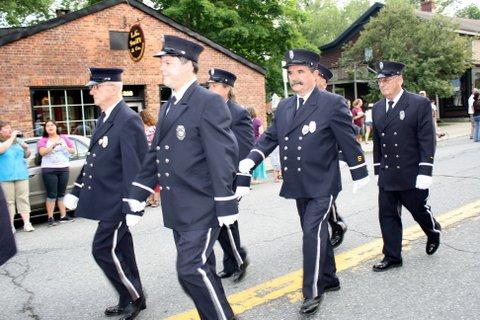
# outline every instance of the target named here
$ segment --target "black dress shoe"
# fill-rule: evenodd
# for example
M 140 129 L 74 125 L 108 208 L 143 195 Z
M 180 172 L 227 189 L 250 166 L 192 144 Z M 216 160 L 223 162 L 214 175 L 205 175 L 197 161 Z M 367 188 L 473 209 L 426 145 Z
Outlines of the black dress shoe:
M 146 309 L 146 304 L 145 297 L 141 296 L 143 297 L 141 297 L 134 301 L 129 303 L 124 309 L 123 314 L 122 312 L 123 317 L 118 320 L 131 320 L 135 319 L 140 312 L 145 309 Z
M 108 316 L 115 316 L 122 315 L 124 311 L 124 307 L 120 306 L 121 305 L 117 305 L 115 306 L 107 307 L 104 312 L 105 315 Z
M 332 229 L 331 242 L 333 248 L 337 248 L 343 241 L 345 232 L 347 231 L 347 226 L 342 222 L 337 222 L 336 224 L 332 225 Z
M 303 315 L 311 315 L 317 312 L 321 303 L 323 299 L 323 294 L 313 299 L 309 298 L 305 298 L 303 303 L 300 309 L 300 314 Z
M 247 259 L 245 259 L 243 263 L 239 268 L 239 270 L 233 273 L 232 279 L 234 283 L 238 283 L 241 281 L 242 281 L 246 274 L 246 270 L 249 265 L 249 260 Z
M 388 269 L 400 267 L 404 264 L 403 263 L 402 261 L 398 262 L 393 262 L 386 260 L 384 260 L 380 262 L 373 265 L 373 271 L 380 272 L 388 270 Z
M 340 282 L 336 282 L 329 284 L 324 287 L 324 292 L 328 292 L 337 291 L 341 289 Z
M 217 274 L 219 277 L 223 279 L 224 278 L 228 278 L 230 277 L 235 273 L 231 272 L 227 272 L 224 270 L 223 270 Z
M 427 240 L 426 249 L 426 253 L 429 255 L 433 255 L 437 250 L 440 244 L 440 238 L 439 236 L 434 239 L 428 238 Z

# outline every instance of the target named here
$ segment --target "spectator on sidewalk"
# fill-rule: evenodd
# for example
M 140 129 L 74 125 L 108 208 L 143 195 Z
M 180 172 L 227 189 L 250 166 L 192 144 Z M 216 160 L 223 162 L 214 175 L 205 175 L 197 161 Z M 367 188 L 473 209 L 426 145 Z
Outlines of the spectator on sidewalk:
M 157 122 L 154 116 L 147 110 L 144 110 L 139 113 L 141 118 L 144 125 L 144 129 L 149 149 L 151 146 L 152 142 L 155 135 L 156 127 Z M 154 189 L 154 193 L 148 197 L 147 201 L 147 206 L 158 207 L 160 203 L 160 185 L 157 185 Z
M 58 126 L 53 120 L 49 120 L 44 124 L 42 137 L 37 144 L 38 153 L 42 156 L 41 165 L 42 176 L 47 195 L 46 200 L 46 208 L 48 219 L 48 227 L 57 225 L 53 217 L 56 201 L 60 212 L 60 222 L 71 222 L 75 220 L 67 215 L 65 206 L 63 202 L 69 178 L 69 158 L 71 154 L 75 153 L 74 143 L 66 135 L 60 135 Z
M 434 124 L 436 136 L 439 138 L 441 138 L 446 135 L 445 134 L 439 130 L 437 123 L 437 107 L 434 100 L 433 99 L 428 97 L 426 91 L 423 91 L 423 90 L 419 92 L 419 96 L 420 95 L 428 99 L 429 99 L 432 111 L 433 122 Z
M 474 125 L 474 132 L 473 136 L 474 142 L 476 142 L 480 141 L 480 93 L 476 92 L 474 95 L 473 103 L 474 115 L 473 113 Z
M 372 128 L 373 123 L 372 116 L 372 111 L 373 103 L 369 103 L 365 111 L 365 121 L 364 125 L 365 129 L 365 143 L 368 144 L 369 139 Z
M 474 107 L 473 109 L 474 97 L 475 93 L 477 93 L 480 91 L 476 88 L 474 88 L 472 89 L 472 93 L 470 96 L 468 100 L 468 112 L 471 124 L 470 139 L 474 139 L 473 138 L 475 123 L 473 118 L 474 116 Z
M 363 101 L 359 98 L 354 100 L 351 111 L 352 115 L 353 123 L 354 125 L 356 138 L 358 142 L 361 142 L 362 138 L 363 131 L 364 113 L 362 109 Z
M 262 120 L 258 117 L 254 108 L 249 106 L 247 109 L 249 112 L 252 119 L 253 124 L 254 136 L 255 142 L 257 142 L 264 131 Z M 252 171 L 252 179 L 251 184 L 258 184 L 262 182 L 262 180 L 266 180 L 266 173 L 265 162 L 263 161 Z
M 20 139 L 21 132 L 17 130 L 12 130 L 10 123 L 2 121 L 0 121 L 0 184 L 4 192 L 10 216 L 12 231 L 15 232 L 14 223 L 14 217 L 17 209 L 23 220 L 24 224 L 24 230 L 28 232 L 35 231 L 30 221 L 29 184 L 27 160 L 31 153 L 27 144 Z

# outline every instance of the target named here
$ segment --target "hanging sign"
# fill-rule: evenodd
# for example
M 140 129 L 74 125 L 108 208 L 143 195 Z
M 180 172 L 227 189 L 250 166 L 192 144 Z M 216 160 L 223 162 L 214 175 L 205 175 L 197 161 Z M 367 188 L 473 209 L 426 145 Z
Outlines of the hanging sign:
M 128 46 L 129 54 L 132 60 L 136 62 L 140 61 L 142 59 L 145 49 L 145 39 L 144 34 L 140 26 L 141 25 L 133 25 L 130 30 L 128 40 Z

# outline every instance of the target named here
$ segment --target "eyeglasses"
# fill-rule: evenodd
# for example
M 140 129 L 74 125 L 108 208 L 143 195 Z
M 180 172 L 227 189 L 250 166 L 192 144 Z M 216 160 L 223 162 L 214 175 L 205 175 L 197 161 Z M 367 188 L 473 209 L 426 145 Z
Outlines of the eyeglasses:
M 389 76 L 391 77 L 386 77 L 377 79 L 377 81 L 378 85 L 387 84 L 391 83 L 393 80 L 394 79 L 398 77 L 399 76 Z
M 97 84 L 89 86 L 89 90 L 96 89 L 97 91 L 100 87 L 109 86 L 114 86 L 114 84 L 104 83 L 99 83 L 101 84 Z

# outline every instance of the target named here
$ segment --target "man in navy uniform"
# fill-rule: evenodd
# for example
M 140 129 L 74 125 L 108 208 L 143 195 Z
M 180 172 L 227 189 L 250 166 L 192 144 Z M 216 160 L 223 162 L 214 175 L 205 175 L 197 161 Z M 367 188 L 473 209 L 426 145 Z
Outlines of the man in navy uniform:
M 373 271 L 383 271 L 402 265 L 401 251 L 402 247 L 402 234 L 401 207 L 406 206 L 427 236 L 426 254 L 432 255 L 437 249 L 440 243 L 440 232 L 441 228 L 434 218 L 427 201 L 432 180 L 433 163 L 435 150 L 435 133 L 430 102 L 427 98 L 408 92 L 402 88 L 404 64 L 388 61 L 381 61 L 375 64 L 380 91 L 385 98 L 377 102 L 373 107 L 372 113 L 373 121 L 373 141 L 374 173 L 378 175 L 379 197 L 379 219 L 384 244 L 383 249 L 384 259 L 373 266 Z
M 198 44 L 175 36 L 165 35 L 163 49 L 156 56 L 161 58 L 161 70 L 164 84 L 173 90 L 172 97 L 161 108 L 154 140 L 143 164 L 142 169 L 133 182 L 129 202 L 134 211 L 141 210 L 145 204 L 144 200 L 153 192 L 153 187 L 159 183 L 161 190 L 161 203 L 165 227 L 172 229 L 177 251 L 177 270 L 179 282 L 187 294 L 193 299 L 201 319 L 213 320 L 218 319 L 227 320 L 234 319 L 234 314 L 228 302 L 220 278 L 216 275 L 215 265 L 214 244 L 218 237 L 221 225 L 232 225 L 238 218 L 238 201 L 232 189 L 238 154 L 238 147 L 230 127 L 231 117 L 226 104 L 220 96 L 204 88 L 197 83 L 198 57 L 204 48 Z
M 6 200 L 1 187 L 0 188 L 0 266 L 2 265 L 15 255 L 17 251 L 14 237 L 10 221 L 10 217 L 7 206 Z
M 332 232 L 330 240 L 334 249 L 338 247 L 343 241 L 345 232 L 347 231 L 347 226 L 342 218 L 339 214 L 337 210 L 336 201 L 334 201 L 332 205 L 331 210 L 328 221 Z M 326 90 L 328 81 L 334 76 L 331 71 L 320 63 L 318 63 L 317 66 L 318 71 L 318 75 L 316 80 L 317 86 L 319 90 Z M 342 154 L 340 151 L 340 158 Z M 343 161 L 342 159 L 339 160 Z
M 132 182 L 140 167 L 148 148 L 142 122 L 138 114 L 131 110 L 123 100 L 121 76 L 123 70 L 115 68 L 90 68 L 90 81 L 85 85 L 90 87 L 90 93 L 93 97 L 95 105 L 99 106 L 102 112 L 97 122 L 97 126 L 92 134 L 85 164 L 77 180 L 71 194 L 65 197 L 65 205 L 70 209 L 76 209 L 76 216 L 100 221 L 94 237 L 92 252 L 96 261 L 118 293 L 119 297 L 118 305 L 106 308 L 105 312 L 107 316 L 121 315 L 124 320 L 134 319 L 146 306 L 136 262 L 132 238 L 128 226 L 132 224 L 129 218 L 131 211 L 128 204 L 123 200 L 127 197 Z
M 254 135 L 252 121 L 248 111 L 239 105 L 235 100 L 234 85 L 237 77 L 232 73 L 218 68 L 213 68 L 208 71 L 210 77 L 208 81 L 209 90 L 218 94 L 222 97 L 227 104 L 232 118 L 231 129 L 234 134 L 238 144 L 239 152 L 236 162 L 236 170 L 238 170 L 238 162 L 246 157 L 253 147 L 254 141 Z M 224 252 L 223 265 L 224 269 L 218 273 L 220 278 L 225 278 L 232 277 L 235 283 L 240 282 L 244 277 L 249 263 L 247 257 L 247 252 L 241 245 L 238 223 L 238 220 L 230 226 L 222 226 L 218 240 Z
M 327 220 L 332 204 L 341 189 L 341 182 L 339 166 L 339 147 L 344 150 L 345 160 L 349 165 L 354 184 L 354 192 L 368 182 L 368 174 L 363 152 L 355 138 L 350 115 L 345 101 L 341 96 L 319 90 L 316 86 L 318 54 L 304 49 L 298 49 L 287 51 L 285 58 L 290 86 L 296 94 L 279 102 L 274 120 L 245 159 L 239 163 L 239 172 L 247 173 L 279 145 L 283 179 L 280 195 L 286 198 L 295 199 L 303 233 L 303 289 L 304 301 L 300 309 L 302 315 L 314 314 L 318 309 L 325 291 L 338 290 L 340 285 L 336 272 L 333 249 L 329 239 Z

